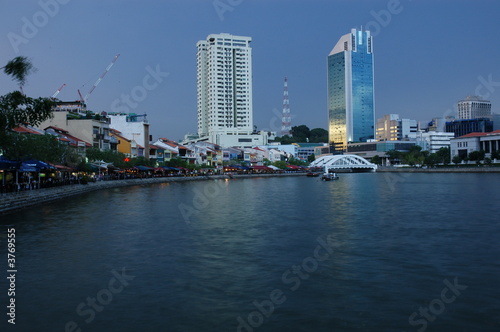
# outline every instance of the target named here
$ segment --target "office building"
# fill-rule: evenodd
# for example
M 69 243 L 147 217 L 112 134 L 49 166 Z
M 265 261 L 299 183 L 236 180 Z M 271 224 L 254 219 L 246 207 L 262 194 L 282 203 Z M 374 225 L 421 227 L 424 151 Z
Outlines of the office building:
M 445 131 L 454 133 L 455 137 L 458 137 L 466 135 L 470 133 L 476 132 L 480 132 L 484 133 L 494 131 L 494 125 L 493 121 L 488 118 L 477 118 L 475 119 L 467 119 L 455 120 L 446 122 L 446 127 Z
M 394 141 L 415 139 L 418 127 L 416 120 L 404 119 L 400 119 L 399 114 L 388 114 L 377 120 L 376 131 L 376 141 Z
M 350 33 L 342 36 L 328 56 L 327 82 L 328 88 L 328 100 L 329 142 L 337 152 L 345 152 L 349 142 L 365 142 L 375 138 L 374 85 L 373 39 L 369 31 L 359 31 L 353 28 Z
M 491 102 L 484 100 L 480 97 L 476 96 L 469 96 L 464 100 L 459 101 L 457 105 L 458 115 L 458 119 L 471 119 L 482 118 L 487 117 L 491 115 Z

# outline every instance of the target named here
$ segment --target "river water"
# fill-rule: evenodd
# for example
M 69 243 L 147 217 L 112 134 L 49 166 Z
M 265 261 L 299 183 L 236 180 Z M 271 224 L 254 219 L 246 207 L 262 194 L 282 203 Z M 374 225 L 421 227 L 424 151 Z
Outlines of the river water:
M 3 310 L 0 331 L 361 331 L 500 331 L 500 229 L 499 214 L 500 176 L 496 174 L 426 174 L 370 173 L 366 174 L 342 174 L 339 181 L 321 182 L 316 178 L 292 177 L 218 180 L 138 186 L 98 191 L 1 216 L 0 255 L 1 268 L 0 295 Z M 16 235 L 15 325 L 8 323 L 8 298 L 7 236 L 13 227 Z

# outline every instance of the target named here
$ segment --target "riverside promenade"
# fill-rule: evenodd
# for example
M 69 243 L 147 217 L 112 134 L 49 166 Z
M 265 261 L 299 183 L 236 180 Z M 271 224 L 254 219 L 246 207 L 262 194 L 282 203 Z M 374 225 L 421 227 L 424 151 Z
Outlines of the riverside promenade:
M 91 182 L 87 184 L 77 184 L 17 192 L 0 194 L 0 214 L 6 214 L 14 212 L 16 210 L 46 202 L 58 200 L 68 197 L 88 192 L 104 189 L 123 187 L 127 186 L 148 185 L 169 182 L 204 181 L 210 180 L 223 179 L 255 178 L 264 177 L 301 176 L 307 175 L 305 173 L 274 173 L 272 174 L 245 174 L 221 175 L 199 176 L 173 177 L 158 177 L 103 181 Z
M 421 168 L 403 167 L 399 168 L 395 167 L 379 167 L 376 172 L 401 172 L 410 173 L 408 172 L 415 173 L 500 173 L 500 167 L 489 167 L 483 166 L 481 167 L 450 167 L 428 168 Z

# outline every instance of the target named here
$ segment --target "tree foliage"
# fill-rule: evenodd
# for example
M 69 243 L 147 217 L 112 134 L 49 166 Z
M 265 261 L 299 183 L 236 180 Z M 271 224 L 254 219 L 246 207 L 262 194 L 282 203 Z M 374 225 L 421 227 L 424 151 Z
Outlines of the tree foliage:
M 278 167 L 280 169 L 287 169 L 287 162 L 285 161 L 279 160 L 281 161 L 276 161 L 272 163 L 272 165 Z
M 496 150 L 491 153 L 491 158 L 494 159 L 498 159 L 496 160 L 500 159 L 500 150 Z
M 382 164 L 382 160 L 379 155 L 377 155 L 373 156 L 370 160 L 370 162 L 375 164 L 380 165 Z
M 484 160 L 485 156 L 485 151 L 483 150 L 479 150 L 481 151 L 473 151 L 468 154 L 468 157 L 470 161 L 479 161 Z
M 12 129 L 21 125 L 37 126 L 42 122 L 48 119 L 52 116 L 52 110 L 55 103 L 51 98 L 34 98 L 28 97 L 19 91 L 16 91 L 0 96 L 0 149 L 5 150 L 8 146 Z M 3 69 L 6 74 L 11 76 L 22 85 L 25 83 L 27 75 L 34 70 L 28 59 L 24 57 L 18 57 L 8 62 L 8 63 Z
M 317 143 L 324 143 L 328 142 L 328 131 L 322 128 L 315 128 L 310 130 L 308 126 L 304 125 L 298 125 L 300 126 L 295 126 L 291 128 L 291 136 L 285 135 L 281 137 L 276 137 L 275 141 L 283 144 L 302 143 L 306 142 Z
M 314 143 L 324 143 L 328 142 L 328 131 L 322 128 L 315 128 L 310 131 L 310 133 L 309 142 Z
M 45 162 L 75 166 L 81 159 L 77 154 L 74 148 L 70 147 L 67 143 L 60 142 L 55 136 L 49 135 L 40 135 L 11 133 L 6 136 L 6 145 L 4 149 L 4 154 L 8 159 L 15 160 L 22 160 L 35 159 L 45 161 Z
M 20 86 L 23 86 L 26 82 L 26 78 L 28 75 L 37 70 L 33 66 L 28 58 L 22 56 L 18 56 L 7 63 L 3 68 L 5 73 L 10 76 L 16 81 L 17 81 Z
M 154 166 L 154 161 L 153 161 L 141 156 L 139 157 L 129 158 L 123 153 L 112 150 L 107 150 L 103 151 L 97 148 L 89 148 L 86 152 L 87 159 L 91 162 L 103 161 L 107 163 L 111 163 L 115 166 L 119 168 L 131 168 L 137 166 Z
M 452 158 L 452 162 L 455 164 L 458 164 L 462 162 L 462 158 L 460 156 L 456 155 Z

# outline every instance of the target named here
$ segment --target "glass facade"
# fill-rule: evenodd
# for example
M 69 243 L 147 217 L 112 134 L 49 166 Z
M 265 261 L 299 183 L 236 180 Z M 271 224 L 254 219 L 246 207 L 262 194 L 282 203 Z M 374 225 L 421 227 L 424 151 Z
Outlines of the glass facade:
M 329 139 L 336 151 L 346 151 L 347 143 L 352 142 L 365 142 L 370 139 L 374 139 L 374 124 L 375 120 L 374 109 L 374 90 L 372 40 L 369 31 L 358 31 L 354 28 L 350 34 L 343 35 L 328 57 L 328 100 L 329 122 Z

